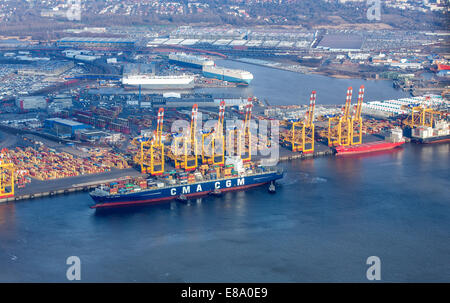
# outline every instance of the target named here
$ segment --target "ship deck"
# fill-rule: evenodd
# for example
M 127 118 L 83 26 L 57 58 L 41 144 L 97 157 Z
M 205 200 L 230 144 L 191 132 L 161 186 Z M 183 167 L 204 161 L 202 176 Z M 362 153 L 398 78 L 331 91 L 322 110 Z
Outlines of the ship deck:
M 265 175 L 269 173 L 275 173 L 279 172 L 279 169 L 273 168 L 265 168 L 265 171 L 254 173 L 243 175 L 239 175 L 235 177 L 223 178 L 209 179 L 207 180 L 197 181 L 190 183 L 185 183 L 177 182 L 173 184 L 171 184 L 160 178 L 156 178 L 155 181 L 158 182 L 158 181 L 164 183 L 164 187 L 154 187 L 142 190 L 142 191 L 157 190 L 161 190 L 175 187 L 193 185 L 203 184 L 211 182 L 224 181 L 228 180 L 241 178 L 258 176 Z M 121 193 L 121 195 L 135 194 L 137 192 L 127 192 L 125 193 Z

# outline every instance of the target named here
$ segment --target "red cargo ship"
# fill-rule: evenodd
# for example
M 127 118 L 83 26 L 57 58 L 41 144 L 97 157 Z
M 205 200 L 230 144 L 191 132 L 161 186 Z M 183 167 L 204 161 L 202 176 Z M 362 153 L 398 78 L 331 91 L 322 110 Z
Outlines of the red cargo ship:
M 445 70 L 450 70 L 450 65 L 442 64 L 438 64 L 438 71 Z
M 355 154 L 372 152 L 379 151 L 387 150 L 395 148 L 405 143 L 404 141 L 399 142 L 377 141 L 373 142 L 362 144 L 350 146 L 339 146 L 335 148 L 336 154 L 339 155 Z

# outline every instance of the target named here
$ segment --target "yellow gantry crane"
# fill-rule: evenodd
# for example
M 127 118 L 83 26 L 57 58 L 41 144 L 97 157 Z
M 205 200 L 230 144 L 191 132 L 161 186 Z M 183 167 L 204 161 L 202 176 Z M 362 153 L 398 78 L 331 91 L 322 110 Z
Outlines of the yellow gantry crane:
M 223 131 L 224 118 L 225 110 L 225 101 L 221 100 L 219 108 L 219 115 L 216 127 L 209 132 L 202 134 L 202 164 L 224 165 L 225 161 L 225 139 Z M 208 143 L 208 138 L 211 140 Z
M 142 138 L 134 139 L 132 143 L 139 146 L 139 153 L 134 158 L 135 163 L 139 164 L 142 173 L 149 173 L 153 175 L 161 175 L 164 171 L 164 145 L 162 142 L 162 134 L 164 113 L 164 109 L 160 108 L 158 112 L 157 121 L 157 129 L 153 134 L 152 138 Z
M 430 97 L 427 95 L 426 100 L 427 102 L 411 108 L 411 114 L 404 121 L 403 119 L 403 124 L 411 128 L 422 127 L 426 126 L 427 127 L 433 127 L 433 124 L 436 119 L 439 120 L 442 118 L 443 113 L 439 111 L 433 109 L 430 103 Z
M 406 120 L 406 124 L 413 128 L 417 127 L 426 126 L 432 127 L 433 123 L 433 113 L 434 113 L 433 109 L 422 106 L 416 106 L 411 109 L 411 118 Z
M 328 144 L 331 148 L 332 146 L 349 145 L 350 143 L 350 124 L 351 122 L 349 118 L 351 104 L 352 92 L 352 87 L 348 87 L 347 91 L 346 100 L 345 106 L 343 111 L 343 115 L 332 117 L 329 118 L 328 125 Z
M 347 88 L 346 102 L 342 115 L 329 118 L 328 129 L 328 144 L 330 147 L 337 146 L 344 146 L 362 144 L 362 131 L 363 123 L 361 115 L 364 95 L 364 84 L 359 89 L 357 105 L 353 113 L 350 112 L 352 95 L 352 87 Z
M 316 96 L 316 91 L 312 91 L 310 98 L 309 108 L 306 114 L 304 121 L 293 122 L 291 130 L 291 140 L 292 151 L 296 152 L 300 151 L 304 153 L 309 153 L 314 152 L 314 115 Z
M 8 162 L 2 153 L 1 155 L 0 153 L 0 199 L 4 198 L 13 197 L 14 195 L 14 167 L 13 163 Z
M 197 139 L 196 137 L 197 125 L 198 105 L 194 103 L 192 110 L 190 128 L 188 133 L 180 136 L 174 137 L 175 155 L 172 156 L 175 164 L 175 168 L 182 168 L 187 171 L 191 171 L 196 169 L 198 165 Z M 182 147 L 180 151 L 180 143 Z
M 356 109 L 350 120 L 351 130 L 351 140 L 350 144 L 353 145 L 362 144 L 362 131 L 363 123 L 361 115 L 364 96 L 364 89 L 365 91 L 364 85 L 361 85 L 360 90 L 359 88 L 358 99 Z
M 352 91 L 352 87 L 347 88 L 347 93 L 345 106 L 342 115 L 329 118 L 328 133 L 328 146 L 346 146 L 350 145 L 361 144 L 362 140 L 362 120 L 361 115 L 364 92 L 364 86 L 362 85 L 359 90 L 358 98 L 358 102 L 354 113 L 351 115 L 350 111 L 351 107 Z
M 249 98 L 247 104 L 245 108 L 245 117 L 243 127 L 238 132 L 238 153 L 241 158 L 243 162 L 247 162 L 251 161 L 251 144 L 252 140 L 251 139 L 250 124 L 253 106 L 252 102 L 252 98 Z
M 163 120 L 164 118 L 164 108 L 159 108 L 158 115 L 157 124 L 157 128 L 155 136 L 155 140 L 152 141 L 150 147 L 150 173 L 153 175 L 161 175 L 164 171 L 164 165 L 165 161 L 164 156 L 164 145 L 162 142 Z

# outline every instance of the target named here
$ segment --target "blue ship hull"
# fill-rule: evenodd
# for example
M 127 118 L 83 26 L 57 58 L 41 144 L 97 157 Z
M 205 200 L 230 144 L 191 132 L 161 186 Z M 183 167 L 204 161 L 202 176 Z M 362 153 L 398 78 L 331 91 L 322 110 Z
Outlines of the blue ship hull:
M 203 74 L 205 77 L 218 79 L 221 80 L 230 82 L 241 83 L 249 84 L 251 83 L 251 79 L 244 79 L 233 77 L 207 72 L 203 72 Z
M 212 193 L 216 190 L 223 192 L 243 189 L 263 185 L 282 178 L 284 172 L 270 172 L 261 174 L 227 179 L 221 179 L 181 185 L 176 185 L 172 187 L 167 187 L 148 190 L 143 190 L 138 192 L 123 194 L 115 194 L 103 196 L 91 195 L 96 204 L 90 208 L 102 208 L 153 203 L 163 201 L 172 200 L 178 198 L 182 195 L 187 198 L 205 195 Z

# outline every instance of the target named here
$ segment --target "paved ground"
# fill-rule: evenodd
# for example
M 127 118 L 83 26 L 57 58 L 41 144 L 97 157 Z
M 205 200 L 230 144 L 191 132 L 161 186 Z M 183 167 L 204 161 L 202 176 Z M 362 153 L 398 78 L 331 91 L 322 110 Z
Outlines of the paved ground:
M 71 187 L 74 185 L 84 184 L 86 183 L 95 182 L 104 183 L 101 181 L 110 181 L 121 177 L 130 176 L 132 177 L 141 175 L 142 174 L 133 168 L 120 170 L 116 169 L 106 173 L 85 175 L 60 179 L 43 181 L 35 180 L 31 180 L 33 181 L 25 186 L 27 187 L 20 189 L 16 189 L 16 195 L 31 194 L 66 189 Z
M 3 148 L 9 148 L 14 147 L 14 146 L 17 142 L 17 136 L 15 135 L 0 131 L 0 149 Z

